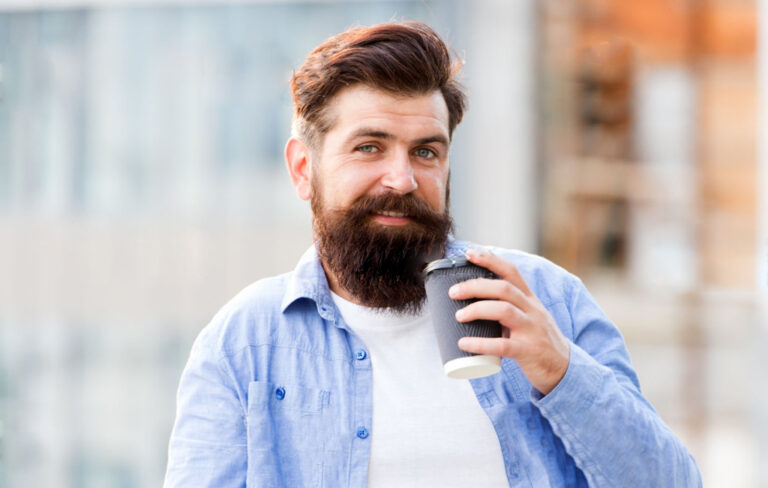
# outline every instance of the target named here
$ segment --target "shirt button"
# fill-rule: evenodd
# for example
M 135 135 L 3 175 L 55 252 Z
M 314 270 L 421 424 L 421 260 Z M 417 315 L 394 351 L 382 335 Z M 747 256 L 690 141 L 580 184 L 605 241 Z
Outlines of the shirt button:
M 283 400 L 285 396 L 285 389 L 282 387 L 278 387 L 275 391 L 275 395 L 278 400 Z
M 361 361 L 366 359 L 367 357 L 367 353 L 365 350 L 361 349 L 356 352 L 356 359 Z
M 357 437 L 361 439 L 366 439 L 369 435 L 369 433 L 366 428 L 362 427 L 359 427 L 357 431 Z

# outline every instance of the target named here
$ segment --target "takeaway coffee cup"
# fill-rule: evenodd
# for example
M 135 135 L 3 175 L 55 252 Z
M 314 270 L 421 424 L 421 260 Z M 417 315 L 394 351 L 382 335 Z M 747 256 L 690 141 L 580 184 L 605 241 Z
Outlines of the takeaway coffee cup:
M 424 269 L 427 299 L 446 375 L 453 378 L 464 379 L 477 378 L 497 373 L 501 368 L 501 358 L 494 356 L 473 354 L 462 350 L 456 345 L 459 339 L 466 336 L 485 337 L 501 337 L 501 326 L 497 321 L 479 320 L 462 323 L 455 319 L 455 312 L 478 299 L 454 300 L 449 297 L 448 290 L 454 284 L 474 278 L 498 278 L 495 274 L 488 270 L 471 263 L 464 258 L 441 259 L 430 262 Z

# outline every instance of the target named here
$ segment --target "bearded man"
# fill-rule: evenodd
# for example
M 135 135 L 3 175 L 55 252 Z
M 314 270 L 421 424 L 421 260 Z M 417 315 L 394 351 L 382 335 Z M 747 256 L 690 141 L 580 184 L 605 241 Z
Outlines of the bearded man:
M 439 35 L 422 23 L 400 23 L 355 28 L 334 36 L 313 50 L 291 80 L 295 106 L 293 133 L 284 150 L 288 171 L 299 198 L 311 201 L 315 242 L 291 273 L 255 282 L 227 304 L 197 338 L 179 386 L 177 419 L 170 442 L 166 486 L 257 487 L 441 487 L 496 486 L 693 487 L 702 483 L 693 458 L 643 397 L 620 333 L 600 310 L 578 279 L 543 258 L 515 251 L 479 247 L 452 239 L 448 192 L 450 142 L 465 109 L 465 96 L 456 80 L 459 69 Z M 468 381 L 445 377 L 425 300 L 423 268 L 428 259 L 463 256 L 499 277 L 466 281 L 450 289 L 451 299 L 480 299 L 456 313 L 459 321 L 498 320 L 506 331 L 501 338 L 463 339 L 458 344 L 466 351 L 503 357 L 500 373 Z

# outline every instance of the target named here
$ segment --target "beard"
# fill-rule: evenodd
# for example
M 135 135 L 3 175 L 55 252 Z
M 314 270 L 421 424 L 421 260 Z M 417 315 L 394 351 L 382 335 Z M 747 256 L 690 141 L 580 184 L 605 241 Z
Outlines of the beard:
M 311 205 L 313 213 L 313 227 L 317 241 L 319 257 L 328 270 L 332 272 L 339 286 L 348 292 L 361 304 L 370 307 L 390 310 L 399 314 L 418 313 L 424 304 L 426 296 L 424 285 L 423 267 L 427 261 L 441 257 L 444 253 L 448 234 L 453 230 L 453 223 L 448 211 L 448 198 L 443 213 L 433 211 L 429 205 L 411 194 L 402 195 L 391 193 L 374 196 L 362 196 L 345 209 L 324 209 L 318 184 L 314 184 Z M 384 211 L 398 212 L 408 216 L 410 222 L 401 226 L 387 226 L 373 220 L 373 215 Z

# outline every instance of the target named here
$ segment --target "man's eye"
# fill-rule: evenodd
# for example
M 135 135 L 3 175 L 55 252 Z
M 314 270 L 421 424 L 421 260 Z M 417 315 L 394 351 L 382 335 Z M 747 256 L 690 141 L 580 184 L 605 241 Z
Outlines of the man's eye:
M 436 157 L 436 153 L 432 150 L 427 148 L 418 148 L 415 153 L 417 157 L 424 158 L 429 158 Z
M 357 147 L 357 150 L 364 153 L 373 153 L 378 151 L 378 149 L 376 146 L 369 144 L 365 144 L 367 145 L 362 145 Z

